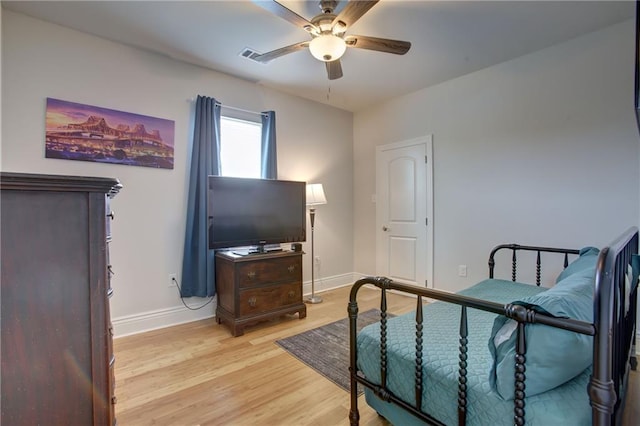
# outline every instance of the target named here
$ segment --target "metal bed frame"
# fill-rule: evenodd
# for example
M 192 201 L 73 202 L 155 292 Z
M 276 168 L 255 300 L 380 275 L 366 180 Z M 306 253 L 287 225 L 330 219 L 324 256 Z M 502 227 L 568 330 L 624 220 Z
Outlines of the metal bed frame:
M 520 305 L 510 304 L 504 305 L 479 299 L 394 282 L 386 277 L 369 277 L 358 280 L 351 289 L 348 311 L 350 326 L 350 360 L 351 398 L 350 422 L 352 426 L 359 425 L 357 384 L 359 383 L 373 391 L 376 396 L 384 401 L 392 403 L 429 424 L 442 425 L 440 421 L 420 409 L 424 386 L 422 369 L 423 327 L 423 297 L 431 298 L 460 306 L 458 400 L 458 425 L 465 425 L 468 404 L 466 384 L 467 378 L 467 308 L 479 309 L 508 317 L 517 321 L 516 355 L 514 362 L 515 376 L 514 425 L 525 425 L 526 346 L 525 342 L 526 324 L 541 324 L 583 334 L 594 336 L 592 374 L 588 388 L 593 425 L 620 425 L 627 385 L 629 369 L 636 369 L 637 363 L 635 352 L 635 332 L 637 308 L 638 282 L 632 283 L 628 301 L 625 300 L 625 277 L 633 256 L 638 254 L 638 228 L 629 229 L 611 244 L 600 251 L 596 266 L 593 323 L 544 315 Z M 417 299 L 415 318 L 415 401 L 403 401 L 387 389 L 387 307 L 386 294 L 389 290 L 415 295 Z M 365 285 L 372 285 L 381 289 L 380 316 L 380 361 L 381 383 L 373 383 L 360 374 L 357 365 L 357 316 L 358 312 L 357 295 L 359 289 Z M 578 254 L 579 250 L 506 244 L 495 247 L 489 257 L 489 276 L 493 278 L 496 253 L 501 250 L 512 250 L 512 282 L 517 280 L 517 251 L 536 251 L 536 285 L 540 285 L 541 266 L 540 253 L 545 252 L 564 254 L 564 268 L 568 265 L 568 254 Z M 626 313 L 624 308 L 626 303 L 630 306 Z

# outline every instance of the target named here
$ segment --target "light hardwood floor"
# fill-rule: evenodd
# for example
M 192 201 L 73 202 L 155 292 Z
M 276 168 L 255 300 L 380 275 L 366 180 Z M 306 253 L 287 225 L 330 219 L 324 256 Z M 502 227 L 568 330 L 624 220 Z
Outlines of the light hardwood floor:
M 346 317 L 349 287 L 322 293 L 324 303 L 308 306 L 307 319 L 298 320 L 296 315 L 264 323 L 247 329 L 244 336 L 233 338 L 227 328 L 210 319 L 116 339 L 114 345 L 116 360 L 116 414 L 119 426 L 140 425 L 310 425 L 314 426 L 337 425 L 348 425 L 349 394 L 299 361 L 275 344 L 276 340 Z M 624 425 L 640 425 L 640 379 L 637 372 L 633 372 Z M 398 314 L 414 309 L 415 299 L 390 294 L 388 310 Z M 362 396 L 359 401 L 362 426 L 389 425 L 366 405 Z M 359 292 L 359 307 L 361 311 L 378 307 L 379 291 L 365 288 Z

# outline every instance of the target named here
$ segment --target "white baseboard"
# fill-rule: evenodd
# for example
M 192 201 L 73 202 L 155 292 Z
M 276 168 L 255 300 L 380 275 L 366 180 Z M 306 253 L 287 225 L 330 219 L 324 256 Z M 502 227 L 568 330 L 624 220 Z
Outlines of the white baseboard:
M 213 317 L 214 316 L 217 300 L 214 300 L 205 307 L 201 309 L 193 311 L 188 309 L 182 305 L 174 307 L 114 318 L 111 320 L 114 328 L 114 337 L 117 338 L 172 326 Z
M 315 293 L 319 293 L 325 291 L 351 285 L 360 277 L 355 273 L 349 273 L 345 274 L 337 275 L 330 277 L 315 279 Z M 303 282 L 303 293 L 305 296 L 312 294 L 312 286 L 311 281 Z
M 181 305 L 173 307 L 113 318 L 114 334 L 115 338 L 127 336 L 208 318 L 215 317 L 216 299 L 204 308 L 196 311 L 192 311 Z M 362 275 L 354 273 L 349 273 L 328 277 L 324 277 L 315 280 L 315 292 L 321 292 L 353 284 Z M 303 295 L 311 295 L 311 281 L 303 282 Z

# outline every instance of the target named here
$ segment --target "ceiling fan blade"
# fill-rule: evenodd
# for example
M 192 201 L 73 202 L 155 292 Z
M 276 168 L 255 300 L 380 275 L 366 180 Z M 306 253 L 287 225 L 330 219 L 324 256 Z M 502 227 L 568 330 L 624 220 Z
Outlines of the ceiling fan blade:
M 352 47 L 377 51 L 402 55 L 408 52 L 411 46 L 411 43 L 406 41 L 379 38 L 367 36 L 350 35 L 343 37 L 348 47 Z
M 328 62 L 326 62 L 326 67 L 329 80 L 333 80 L 341 78 L 343 75 L 341 64 L 339 59 L 334 61 Z
M 313 24 L 306 19 L 274 0 L 264 1 L 266 0 L 253 0 L 253 3 L 283 19 L 309 32 L 318 29 Z
M 309 45 L 309 41 L 305 41 L 284 47 L 253 57 L 252 59 L 259 62 L 266 63 L 276 58 L 280 57 L 284 55 L 298 51 L 308 47 Z
M 350 27 L 352 25 L 358 20 L 380 0 L 353 0 L 348 2 L 332 23 L 332 27 L 336 25 L 338 22 L 342 22 L 346 27 Z

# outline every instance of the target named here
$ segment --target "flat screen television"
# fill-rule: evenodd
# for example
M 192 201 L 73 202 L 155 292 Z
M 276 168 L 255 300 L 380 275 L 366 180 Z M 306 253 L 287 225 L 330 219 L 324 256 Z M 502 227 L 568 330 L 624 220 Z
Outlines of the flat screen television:
M 251 251 L 264 252 L 265 246 L 283 243 L 301 242 L 306 240 L 306 182 L 279 180 L 208 176 L 208 207 L 209 249 L 227 249 L 251 246 L 256 248 Z

